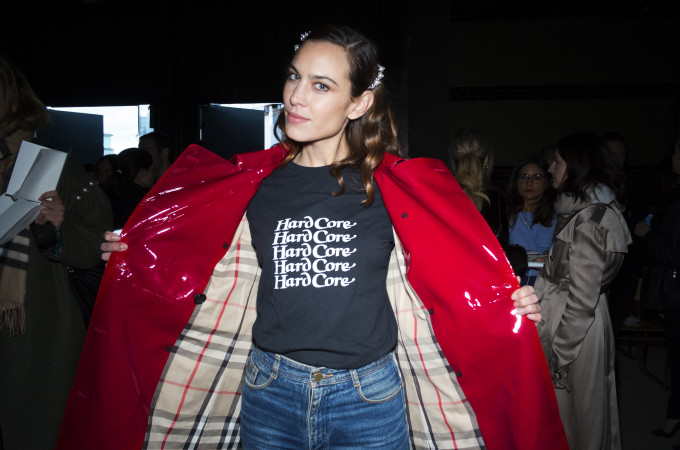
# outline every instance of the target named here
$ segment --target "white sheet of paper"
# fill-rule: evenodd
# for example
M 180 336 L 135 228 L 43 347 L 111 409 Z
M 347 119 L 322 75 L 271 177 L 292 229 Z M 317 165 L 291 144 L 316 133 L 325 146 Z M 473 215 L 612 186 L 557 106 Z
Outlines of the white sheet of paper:
M 48 191 L 56 189 L 67 155 L 63 152 L 23 141 L 18 154 L 6 193 L 0 197 L 0 245 L 5 244 L 36 219 L 40 210 L 39 196 Z

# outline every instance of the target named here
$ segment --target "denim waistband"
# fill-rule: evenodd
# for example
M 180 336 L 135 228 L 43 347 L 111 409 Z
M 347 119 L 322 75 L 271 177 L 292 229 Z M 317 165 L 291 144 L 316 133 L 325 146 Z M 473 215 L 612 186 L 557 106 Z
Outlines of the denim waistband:
M 307 365 L 296 361 L 279 354 L 267 352 L 255 346 L 250 357 L 262 364 L 269 366 L 279 376 L 283 376 L 289 379 L 305 383 L 314 383 L 315 385 L 334 384 L 351 381 L 355 383 L 357 379 L 375 372 L 381 369 L 387 365 L 393 357 L 392 351 L 373 362 L 356 369 L 334 369 Z

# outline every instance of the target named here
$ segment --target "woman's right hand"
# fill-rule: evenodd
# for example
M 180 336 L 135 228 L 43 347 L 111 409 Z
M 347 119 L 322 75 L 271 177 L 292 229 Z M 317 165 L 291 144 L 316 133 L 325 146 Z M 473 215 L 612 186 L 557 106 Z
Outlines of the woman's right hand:
M 112 252 L 118 252 L 127 250 L 128 247 L 126 243 L 120 241 L 121 237 L 119 234 L 109 231 L 105 231 L 104 236 L 105 242 L 101 244 L 100 248 L 104 252 L 101 257 L 104 261 L 108 261 Z

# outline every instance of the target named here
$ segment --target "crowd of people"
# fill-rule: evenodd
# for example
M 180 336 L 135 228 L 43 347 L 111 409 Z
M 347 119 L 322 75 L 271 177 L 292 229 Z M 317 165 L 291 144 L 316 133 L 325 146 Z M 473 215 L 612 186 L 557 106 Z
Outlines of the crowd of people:
M 609 318 L 607 292 L 624 259 L 631 238 L 623 216 L 625 194 L 622 176 L 615 163 L 612 153 L 600 136 L 592 132 L 577 132 L 561 139 L 548 160 L 538 155 L 521 160 L 513 169 L 504 196 L 501 189 L 492 190 L 488 186 L 490 161 L 494 161 L 491 146 L 480 130 L 461 130 L 452 138 L 450 166 L 456 177 L 484 217 L 504 248 L 515 245 L 532 255 L 532 262 L 543 261 L 541 272 L 523 265 L 519 274 L 523 283 L 534 286 L 541 303 L 544 320 L 538 324 L 539 334 L 552 379 L 562 421 L 571 448 L 620 448 L 620 444 L 614 364 L 615 344 Z M 477 151 L 469 163 L 460 157 L 462 136 L 468 136 L 463 142 L 484 142 L 482 151 Z M 475 184 L 467 180 L 474 173 Z M 478 170 L 469 170 L 470 165 Z
M 109 199 L 80 163 L 68 155 L 57 188 L 42 194 L 39 199 L 42 208 L 35 222 L 0 247 L 0 432 L 3 450 L 22 449 L 45 449 L 54 447 L 86 334 L 86 328 L 80 307 L 70 288 L 70 273 L 76 269 L 89 269 L 101 263 L 100 243 L 104 232 L 112 227 L 112 214 Z M 8 60 L 0 58 L 0 192 L 5 193 L 12 174 L 22 141 L 34 141 L 35 130 L 47 124 L 48 112 L 20 71 Z
M 55 190 L 45 192 L 38 199 L 42 207 L 35 222 L 0 247 L 0 399 L 0 449 L 54 448 L 84 342 L 104 268 L 100 247 L 105 231 L 122 227 L 132 211 L 168 164 L 169 151 L 160 146 L 157 152 L 135 148 L 99 158 L 92 174 L 71 155 L 67 157 Z M 9 59 L 0 56 L 0 192 L 5 195 L 22 141 L 40 143 L 35 139 L 36 130 L 46 125 L 49 119 L 48 111 L 18 67 Z M 140 146 L 162 138 L 166 147 L 171 146 L 162 133 L 156 132 L 140 137 Z
M 166 134 L 155 132 L 140 137 L 138 146 L 99 159 L 90 174 L 69 155 L 57 188 L 40 196 L 42 208 L 35 222 L 0 248 L 0 449 L 38 448 L 112 448 L 239 444 L 248 449 L 342 445 L 352 448 L 620 448 L 615 365 L 615 335 L 631 305 L 630 279 L 644 276 L 643 305 L 663 312 L 670 346 L 672 383 L 665 424 L 654 434 L 670 438 L 680 429 L 680 334 L 674 325 L 680 318 L 680 139 L 664 156 L 663 198 L 654 206 L 631 196 L 641 192 L 627 171 L 623 135 L 576 132 L 516 163 L 504 188 L 493 184 L 494 152 L 488 137 L 478 129 L 460 129 L 450 141 L 448 162 L 404 157 L 375 45 L 360 33 L 345 26 L 327 26 L 303 35 L 293 54 L 283 88 L 284 112 L 276 123 L 281 143 L 231 164 L 194 145 L 176 159 Z M 0 57 L 0 186 L 5 193 L 22 140 L 33 141 L 35 130 L 47 123 L 47 111 L 17 67 Z M 83 301 L 72 280 L 87 273 L 100 295 Z M 507 299 L 505 310 L 495 307 L 499 298 Z M 135 209 L 134 229 L 125 227 Z
M 680 318 L 680 229 L 677 218 L 680 165 L 680 138 L 665 153 L 660 165 L 661 182 L 657 201 L 653 201 L 644 184 L 630 174 L 624 136 L 619 133 L 596 134 L 591 132 L 574 133 L 520 161 L 513 167 L 503 196 L 497 194 L 502 190 L 489 184 L 493 153 L 489 139 L 479 129 L 463 129 L 451 139 L 449 165 L 461 186 L 493 230 L 522 283 L 534 286 L 541 301 L 543 320 L 537 327 L 553 380 L 562 420 L 571 448 L 620 448 L 620 435 L 618 426 L 615 351 L 618 333 L 625 322 L 635 325 L 640 317 L 661 317 L 666 331 L 670 364 L 671 382 L 665 423 L 651 434 L 669 439 L 680 429 L 680 336 L 677 325 Z M 518 259 L 509 251 L 514 244 L 535 264 L 530 267 L 512 263 Z M 640 282 L 640 303 L 634 307 L 633 300 Z M 475 156 L 467 161 L 460 156 L 467 153 Z M 507 236 L 502 223 L 507 223 Z

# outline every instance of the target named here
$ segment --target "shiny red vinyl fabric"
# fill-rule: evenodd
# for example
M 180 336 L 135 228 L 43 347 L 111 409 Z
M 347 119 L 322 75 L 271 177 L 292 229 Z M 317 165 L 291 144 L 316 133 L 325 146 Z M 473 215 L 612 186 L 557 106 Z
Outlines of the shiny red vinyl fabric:
M 280 164 L 286 153 L 280 146 L 267 151 L 238 155 L 227 161 L 194 144 L 186 149 L 137 207 L 123 229 L 121 238 L 130 246 L 127 251 L 111 255 L 101 284 L 75 379 L 65 412 L 57 448 L 67 450 L 142 449 L 151 401 L 171 349 L 195 308 L 194 296 L 202 293 L 216 264 L 224 254 L 251 198 L 262 180 Z
M 499 243 L 482 217 L 441 161 L 427 158 L 404 160 L 387 154 L 375 176 L 394 227 L 402 243 L 408 264 L 407 278 L 429 313 L 437 340 L 449 363 L 458 373 L 458 380 L 476 415 L 485 442 L 488 449 L 569 449 L 559 415 L 552 383 L 534 323 L 527 318 L 514 315 L 510 295 L 520 286 Z
M 283 147 L 239 155 L 227 161 L 198 146 L 190 146 L 156 184 L 135 211 L 121 233 L 130 250 L 112 255 L 106 270 L 67 407 L 57 449 L 138 449 L 142 447 L 152 398 L 173 345 L 195 309 L 194 297 L 202 293 L 216 264 L 223 255 L 259 183 L 277 167 L 285 156 Z M 513 315 L 510 294 L 519 286 L 496 238 L 440 160 L 421 158 L 406 161 L 388 154 L 375 175 L 393 225 L 403 245 L 408 266 L 408 279 L 431 316 L 435 334 L 446 358 L 459 374 L 459 382 L 475 413 L 488 449 L 568 449 L 546 363 L 533 322 Z

